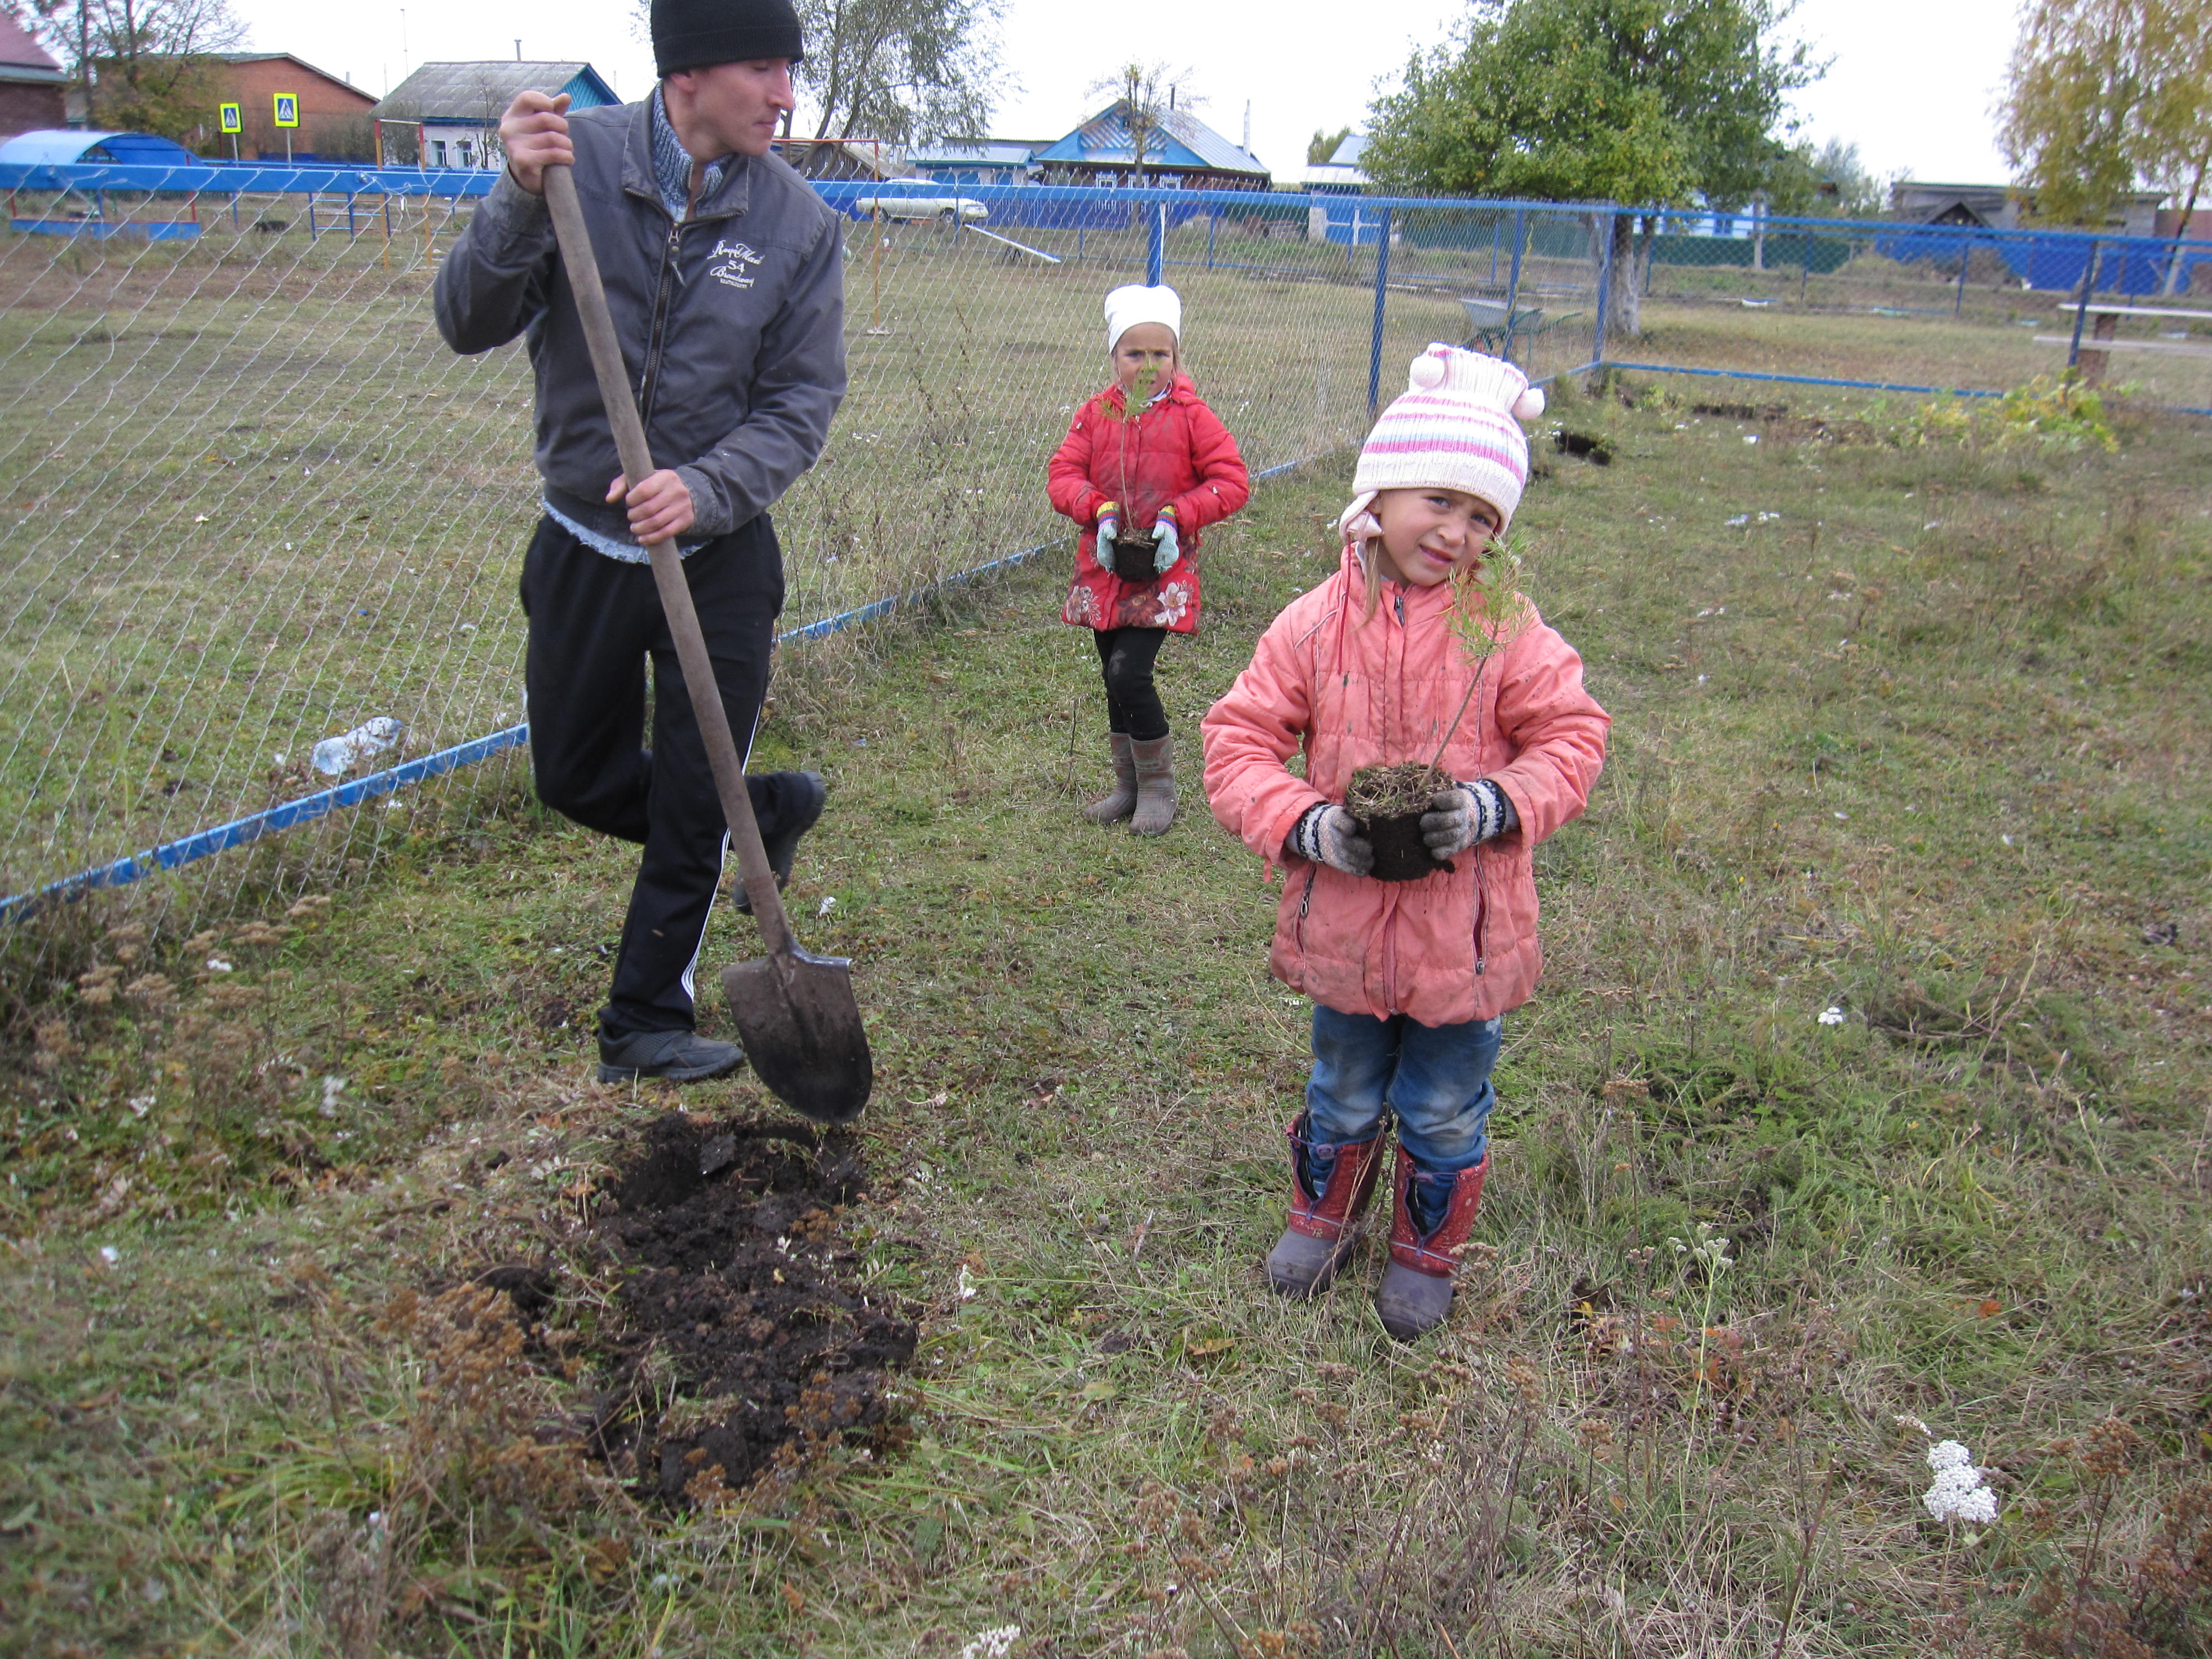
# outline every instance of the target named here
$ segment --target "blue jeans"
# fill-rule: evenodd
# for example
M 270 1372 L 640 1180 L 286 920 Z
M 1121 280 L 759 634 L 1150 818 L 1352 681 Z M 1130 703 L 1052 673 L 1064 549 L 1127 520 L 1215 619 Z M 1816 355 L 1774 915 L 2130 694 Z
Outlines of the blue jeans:
M 1395 1116 L 1399 1139 L 1419 1172 L 1451 1175 L 1480 1164 L 1486 1152 L 1486 1121 L 1496 1099 L 1491 1075 L 1500 1049 L 1502 1018 L 1429 1028 L 1401 1014 L 1385 1019 L 1343 1013 L 1316 1004 L 1311 1029 L 1314 1066 L 1307 1092 L 1307 1133 L 1316 1163 L 1333 1163 L 1336 1146 L 1367 1139 L 1388 1116 Z

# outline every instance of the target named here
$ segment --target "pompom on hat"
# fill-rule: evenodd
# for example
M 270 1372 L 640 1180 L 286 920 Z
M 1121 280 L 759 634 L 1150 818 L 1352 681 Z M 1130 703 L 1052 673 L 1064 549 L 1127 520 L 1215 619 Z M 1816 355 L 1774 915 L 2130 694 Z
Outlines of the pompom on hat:
M 1381 533 L 1369 509 L 1378 492 L 1397 489 L 1450 489 L 1474 495 L 1498 510 L 1501 532 L 1509 525 L 1526 485 L 1528 470 L 1528 442 L 1520 423 L 1540 416 L 1546 398 L 1516 364 L 1444 343 L 1432 343 L 1409 366 L 1408 389 L 1385 409 L 1363 446 L 1354 478 L 1356 498 L 1340 518 L 1340 527 L 1353 540 Z
M 1179 295 L 1171 287 L 1133 284 L 1114 288 L 1104 298 L 1108 352 L 1111 355 L 1124 333 L 1132 327 L 1150 322 L 1164 325 L 1180 343 L 1182 307 Z

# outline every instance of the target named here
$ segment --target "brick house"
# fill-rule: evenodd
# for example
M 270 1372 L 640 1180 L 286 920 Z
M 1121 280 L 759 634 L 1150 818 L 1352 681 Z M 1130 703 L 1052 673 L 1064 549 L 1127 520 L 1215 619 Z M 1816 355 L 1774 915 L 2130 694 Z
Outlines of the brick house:
M 204 154 L 222 157 L 230 155 L 230 138 L 221 131 L 216 104 L 236 101 L 240 106 L 243 131 L 239 137 L 239 158 L 282 161 L 287 154 L 286 131 L 274 125 L 274 98 L 276 94 L 294 94 L 299 100 L 300 125 L 290 132 L 291 154 L 329 160 L 371 161 L 375 157 L 371 114 L 377 100 L 345 80 L 323 71 L 289 53 L 234 52 L 219 54 L 220 65 L 204 126 L 185 136 L 187 143 Z
M 58 62 L 11 19 L 0 11 L 0 139 L 30 131 L 59 128 L 65 125 L 68 76 Z

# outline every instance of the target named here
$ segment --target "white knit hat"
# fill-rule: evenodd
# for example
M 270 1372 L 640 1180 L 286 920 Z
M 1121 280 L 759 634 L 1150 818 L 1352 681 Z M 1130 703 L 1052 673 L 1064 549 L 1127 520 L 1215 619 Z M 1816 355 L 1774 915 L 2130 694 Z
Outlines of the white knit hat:
M 1447 488 L 1471 494 L 1494 507 L 1509 525 L 1524 489 L 1528 471 L 1528 443 L 1519 422 L 1538 418 L 1546 405 L 1542 391 L 1530 386 L 1522 369 L 1509 362 L 1443 343 L 1431 343 L 1409 367 L 1409 388 L 1386 408 L 1363 446 L 1353 480 L 1357 498 L 1340 517 L 1340 526 L 1349 534 L 1380 491 L 1395 489 Z M 1361 526 L 1358 533 L 1376 533 Z
M 1147 323 L 1164 324 L 1180 343 L 1182 302 L 1172 287 L 1132 284 L 1115 288 L 1105 296 L 1104 306 L 1109 354 L 1112 354 L 1122 335 L 1131 327 Z

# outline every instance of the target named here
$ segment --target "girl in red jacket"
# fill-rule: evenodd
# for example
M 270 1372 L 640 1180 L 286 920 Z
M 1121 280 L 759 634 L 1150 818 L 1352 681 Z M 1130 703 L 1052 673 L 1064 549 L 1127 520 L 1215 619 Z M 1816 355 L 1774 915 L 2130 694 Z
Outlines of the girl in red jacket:
M 1290 1127 L 1293 1168 L 1289 1225 L 1267 1261 L 1272 1285 L 1293 1297 L 1321 1291 L 1348 1258 L 1379 1170 L 1383 1133 L 1395 1118 L 1398 1136 L 1390 1258 L 1376 1303 L 1389 1334 L 1407 1341 L 1439 1323 L 1450 1308 L 1457 1261 L 1468 1246 L 1488 1163 L 1486 1128 L 1503 1015 L 1529 998 L 1540 967 L 1531 848 L 1583 811 L 1602 762 L 1609 718 L 1583 690 L 1580 658 L 1519 596 L 1473 580 L 1517 506 L 1528 474 L 1523 421 L 1541 413 L 1543 397 L 1511 363 L 1435 344 L 1413 364 L 1409 390 L 1383 413 L 1359 456 L 1340 572 L 1284 610 L 1261 639 L 1252 662 L 1203 720 L 1206 790 L 1217 818 L 1286 874 L 1270 969 L 1316 1002 L 1307 1106 Z M 1420 824 L 1435 872 L 1402 883 L 1377 880 L 1364 824 L 1341 805 L 1352 772 L 1370 764 L 1432 760 L 1455 781 L 1434 793 Z M 1285 765 L 1303 748 L 1303 776 Z
M 1094 630 L 1104 682 L 1115 788 L 1084 810 L 1091 821 L 1107 824 L 1127 818 L 1138 835 L 1163 835 L 1176 814 L 1170 731 L 1152 674 L 1164 635 L 1195 631 L 1200 611 L 1199 550 L 1201 530 L 1237 511 L 1249 497 L 1249 479 L 1234 439 L 1180 371 L 1181 300 L 1171 288 L 1131 285 L 1115 289 L 1106 296 L 1107 338 L 1115 383 L 1080 407 L 1048 469 L 1051 504 L 1083 528 L 1063 621 Z M 1117 574 L 1114 541 L 1123 532 L 1157 539 L 1149 565 Z

